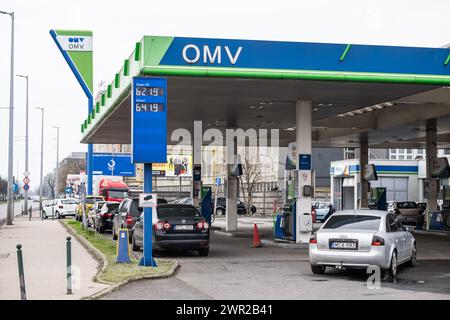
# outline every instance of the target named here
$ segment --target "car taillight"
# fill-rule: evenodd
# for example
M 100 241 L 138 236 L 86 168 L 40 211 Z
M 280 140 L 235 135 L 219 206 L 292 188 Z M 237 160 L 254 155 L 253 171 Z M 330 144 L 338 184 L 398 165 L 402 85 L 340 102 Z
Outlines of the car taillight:
M 100 214 L 102 215 L 106 218 L 111 218 L 112 215 L 109 213 L 103 213 L 105 214 Z
M 210 227 L 209 226 L 208 222 L 204 221 L 201 221 L 196 224 L 196 228 L 199 230 L 206 230 Z
M 164 223 L 160 221 L 157 221 L 154 225 L 154 229 L 157 230 L 163 230 L 164 228 Z
M 63 205 L 59 205 L 59 207 L 57 208 L 63 209 L 64 208 Z
M 372 241 L 372 246 L 383 246 L 385 244 L 385 240 L 379 236 L 375 235 L 374 234 Z
M 309 242 L 311 244 L 317 244 L 317 238 L 316 234 L 313 234 L 310 239 Z
M 167 222 L 166 221 L 163 225 L 164 230 L 166 230 L 166 231 L 171 229 L 171 225 Z
M 312 215 L 312 219 L 313 223 L 316 223 L 316 210 L 313 208 L 311 212 Z
M 133 222 L 133 218 L 131 217 L 127 217 L 126 221 L 127 223 L 127 225 L 131 225 Z

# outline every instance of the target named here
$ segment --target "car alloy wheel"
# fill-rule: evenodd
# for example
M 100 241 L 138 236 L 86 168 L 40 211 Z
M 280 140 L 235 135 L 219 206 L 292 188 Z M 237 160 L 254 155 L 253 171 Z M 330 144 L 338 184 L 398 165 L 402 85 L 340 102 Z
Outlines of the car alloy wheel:
M 135 251 L 140 251 L 140 247 L 136 245 L 135 238 L 136 237 L 132 236 L 132 250 Z
M 412 250 L 411 257 L 409 261 L 409 265 L 411 266 L 415 266 L 417 261 L 417 251 L 416 244 L 414 244 Z
M 397 273 L 397 255 L 395 251 L 394 251 L 391 258 L 391 263 L 390 267 L 389 272 L 392 277 L 395 277 Z
M 314 275 L 315 274 L 324 274 L 326 267 L 327 266 L 323 266 L 311 265 L 311 269 Z
M 219 216 L 225 215 L 224 214 L 224 210 L 222 209 L 217 209 L 216 211 L 216 215 Z

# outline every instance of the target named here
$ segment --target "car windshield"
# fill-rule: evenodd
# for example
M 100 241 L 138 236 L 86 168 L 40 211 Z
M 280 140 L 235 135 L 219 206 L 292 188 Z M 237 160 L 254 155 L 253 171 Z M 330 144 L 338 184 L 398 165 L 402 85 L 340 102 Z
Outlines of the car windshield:
M 128 192 L 125 190 L 110 190 L 109 193 L 109 197 L 112 198 L 116 198 L 123 199 L 127 197 L 128 197 Z
M 319 203 L 317 206 L 318 209 L 323 209 L 327 208 L 327 204 L 325 203 Z
M 193 207 L 185 206 L 170 206 L 166 207 L 161 207 L 157 208 L 158 217 L 162 219 L 173 218 L 185 218 L 200 217 L 200 215 L 198 211 Z
M 333 215 L 326 223 L 323 227 L 323 229 L 348 229 L 369 230 L 376 231 L 379 229 L 381 218 L 377 216 L 361 215 Z

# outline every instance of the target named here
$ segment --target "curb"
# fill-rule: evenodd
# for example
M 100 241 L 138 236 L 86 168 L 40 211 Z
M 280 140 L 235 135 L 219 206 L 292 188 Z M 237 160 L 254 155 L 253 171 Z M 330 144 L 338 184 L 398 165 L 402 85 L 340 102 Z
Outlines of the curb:
M 139 276 L 132 278 L 127 279 L 121 282 L 115 284 L 108 288 L 89 296 L 81 298 L 80 300 L 95 300 L 100 298 L 111 293 L 132 282 L 135 282 L 140 280 L 153 279 L 161 279 L 168 278 L 174 275 L 178 270 L 180 266 L 179 263 L 174 261 L 174 262 L 170 269 L 166 272 L 162 274 L 154 275 Z
M 437 231 L 429 230 L 431 231 L 423 230 L 412 230 L 411 233 L 416 234 L 427 235 L 431 235 L 442 236 L 446 237 L 450 236 L 450 232 L 435 230 Z
M 271 240 L 264 239 L 260 239 L 262 244 L 274 247 L 289 249 L 307 249 L 309 248 L 309 244 L 303 244 L 283 242 L 279 242 Z
M 239 233 L 235 233 L 224 231 L 219 230 L 215 230 L 214 233 L 217 235 L 224 236 L 232 238 L 245 238 L 249 239 L 253 238 L 253 232 Z M 264 233 L 259 232 L 259 234 L 260 238 L 261 238 L 265 237 Z
M 100 274 L 101 274 L 107 269 L 108 263 L 106 256 L 96 248 L 88 241 L 83 237 L 76 232 L 73 228 L 65 224 L 61 221 L 59 221 L 62 226 L 82 244 L 87 250 L 102 266 L 98 269 L 96 274 L 93 280 L 98 283 L 110 285 L 111 286 L 89 296 L 83 297 L 79 300 L 93 300 L 98 299 L 124 286 L 129 283 L 141 280 L 148 279 L 158 279 L 167 278 L 172 276 L 176 273 L 180 266 L 178 262 L 174 261 L 172 265 L 169 270 L 164 273 L 160 274 L 150 275 L 146 275 L 129 278 L 118 283 L 116 283 L 105 281 L 100 278 Z

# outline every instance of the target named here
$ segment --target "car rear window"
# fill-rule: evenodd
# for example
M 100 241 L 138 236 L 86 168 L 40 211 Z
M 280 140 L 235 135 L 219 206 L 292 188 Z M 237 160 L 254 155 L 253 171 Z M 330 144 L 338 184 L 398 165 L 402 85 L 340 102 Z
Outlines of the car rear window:
M 199 217 L 201 216 L 197 210 L 193 207 L 185 206 L 171 206 L 167 207 L 161 207 L 157 208 L 158 217 L 162 219 L 171 218 L 186 218 Z
M 131 205 L 130 212 L 131 216 L 135 217 L 140 216 L 140 214 L 143 212 L 143 208 L 141 207 L 139 207 L 139 200 L 137 199 L 133 199 L 132 203 L 131 201 Z
M 66 205 L 72 204 L 76 204 L 76 202 L 72 200 L 62 200 L 61 203 L 64 204 L 68 204 Z
M 376 231 L 379 229 L 381 218 L 376 216 L 362 215 L 333 215 L 326 223 L 323 227 L 323 229 L 348 229 L 369 230 Z
M 99 197 L 97 198 L 87 198 L 85 199 L 85 203 L 90 204 L 92 204 L 98 201 L 104 201 L 104 199 Z
M 107 206 L 108 210 L 113 210 L 117 209 L 120 204 L 121 203 L 108 203 Z
M 418 208 L 417 204 L 414 202 L 400 202 L 397 204 L 397 208 L 400 209 L 405 209 Z

